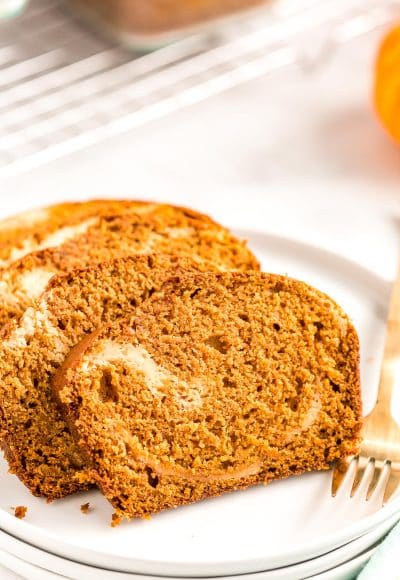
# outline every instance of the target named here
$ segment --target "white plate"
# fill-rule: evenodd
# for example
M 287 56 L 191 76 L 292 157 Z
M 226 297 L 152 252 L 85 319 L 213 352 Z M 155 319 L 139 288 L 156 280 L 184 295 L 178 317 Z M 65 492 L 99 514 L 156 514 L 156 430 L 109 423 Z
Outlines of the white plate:
M 20 560 L 14 556 L 0 551 L 0 559 L 7 563 L 7 568 L 13 572 L 28 580 L 70 580 L 67 578 L 47 571 Z M 348 562 L 333 569 L 318 575 L 310 577 L 310 580 L 354 580 L 355 576 L 359 573 L 375 552 L 376 547 Z M 263 572 L 258 576 L 258 580 L 269 580 Z M 305 576 L 292 576 L 290 580 L 304 580 Z M 133 580 L 140 577 L 134 576 L 128 576 Z M 146 580 L 152 577 L 145 576 L 141 577 Z
M 374 547 L 356 558 L 324 573 L 313 576 L 308 580 L 354 580 L 374 554 L 378 547 Z
M 151 520 L 126 523 L 114 529 L 108 527 L 112 510 L 97 491 L 50 504 L 31 496 L 15 477 L 7 475 L 4 461 L 0 466 L 0 527 L 14 536 L 55 554 L 84 563 L 114 570 L 166 576 L 205 576 L 242 574 L 286 566 L 313 558 L 336 548 L 367 532 L 400 510 L 399 499 L 382 509 L 372 502 L 364 504 L 330 498 L 330 473 L 314 473 L 228 495 L 157 515 Z M 385 282 L 346 259 L 307 245 L 261 233 L 239 232 L 246 236 L 267 270 L 286 273 L 304 280 L 327 292 L 343 306 L 354 320 L 361 337 L 363 390 L 365 410 L 371 409 L 375 401 L 385 324 L 385 314 L 389 288 Z M 29 508 L 26 520 L 18 520 L 11 515 L 9 506 L 25 505 Z M 80 512 L 79 505 L 87 501 L 95 507 L 86 517 Z
M 64 577 L 38 567 L 18 558 L 11 554 L 0 550 L 0 561 L 2 565 L 16 574 L 28 580 L 64 580 Z
M 263 572 L 238 576 L 224 577 L 223 580 L 292 580 L 322 573 L 354 558 L 368 550 L 386 535 L 397 522 L 399 515 L 378 526 L 372 531 L 349 543 L 333 551 L 314 559 L 295 565 Z M 113 571 L 90 567 L 73 561 L 61 558 L 33 547 L 3 532 L 0 532 L 0 562 L 3 562 L 2 553 L 10 554 L 19 560 L 23 560 L 35 566 L 69 578 L 73 580 L 124 580 L 161 580 L 160 576 L 146 576 Z M 173 580 L 164 576 L 163 580 Z M 181 580 L 194 580 L 186 578 Z

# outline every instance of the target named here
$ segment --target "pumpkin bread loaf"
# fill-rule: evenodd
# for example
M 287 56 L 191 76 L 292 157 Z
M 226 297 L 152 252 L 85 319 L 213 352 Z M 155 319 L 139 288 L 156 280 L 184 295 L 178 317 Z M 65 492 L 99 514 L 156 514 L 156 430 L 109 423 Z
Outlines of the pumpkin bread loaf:
M 52 397 L 50 385 L 54 374 L 69 352 L 83 337 L 103 324 L 108 324 L 129 313 L 154 291 L 160 288 L 166 277 L 188 271 L 210 270 L 214 266 L 184 257 L 179 258 L 165 255 L 142 255 L 113 261 L 52 278 L 45 293 L 28 308 L 18 323 L 14 320 L 5 328 L 0 347 L 0 433 L 3 439 L 3 447 L 12 473 L 16 474 L 34 495 L 41 495 L 51 499 L 60 498 L 88 486 L 84 462 Z
M 146 206 L 147 211 L 138 213 L 135 208 L 122 215 L 105 216 L 93 219 L 85 232 L 59 246 L 32 253 L 12 264 L 8 268 L 0 269 L 0 327 L 13 318 L 19 318 L 32 301 L 40 296 L 52 276 L 68 272 L 76 268 L 82 268 L 115 258 L 128 256 L 134 254 L 165 253 L 173 255 L 185 254 L 208 262 L 223 270 L 238 270 L 259 269 L 259 263 L 244 243 L 236 238 L 227 230 L 206 217 L 187 210 L 171 206 L 153 204 Z
M 360 417 L 359 343 L 355 329 L 342 309 L 327 296 L 301 282 L 277 275 L 256 273 L 209 273 L 194 275 L 178 274 L 137 308 L 130 319 L 122 319 L 107 328 L 99 329 L 74 348 L 56 376 L 53 389 L 71 429 L 91 468 L 93 478 L 114 507 L 118 518 L 144 517 L 159 511 L 230 491 L 308 471 L 328 469 L 332 461 L 356 452 L 359 441 Z

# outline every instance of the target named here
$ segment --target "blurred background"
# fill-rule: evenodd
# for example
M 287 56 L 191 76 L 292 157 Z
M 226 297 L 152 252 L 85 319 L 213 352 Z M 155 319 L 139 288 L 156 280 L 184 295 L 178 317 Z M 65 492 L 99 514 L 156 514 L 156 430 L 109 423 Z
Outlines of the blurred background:
M 400 148 L 389 134 L 400 116 L 400 89 L 400 39 L 385 49 L 393 68 L 379 80 L 382 111 L 376 111 L 377 58 L 380 45 L 400 19 L 400 1 L 300 0 L 203 2 L 203 8 L 196 11 L 191 3 L 165 1 L 166 11 L 159 10 L 163 3 L 89 0 L 60 1 L 56 0 L 0 0 L 2 18 L 0 29 L 0 204 L 3 216 L 27 207 L 65 199 L 106 196 L 148 198 L 183 203 L 209 212 L 232 227 L 261 229 L 308 241 L 351 256 L 389 279 L 393 274 L 398 242 Z

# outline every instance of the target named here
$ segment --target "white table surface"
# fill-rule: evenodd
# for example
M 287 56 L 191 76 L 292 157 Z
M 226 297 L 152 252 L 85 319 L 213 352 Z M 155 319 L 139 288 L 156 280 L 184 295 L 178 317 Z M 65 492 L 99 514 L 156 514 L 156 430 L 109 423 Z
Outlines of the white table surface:
M 0 566 L 0 578 L 2 578 L 2 580 L 21 580 L 21 576 L 18 575 L 8 570 L 2 566 Z
M 400 234 L 400 150 L 388 140 L 375 120 L 370 100 L 373 59 L 379 35 L 374 34 L 344 47 L 319 71 L 309 74 L 293 69 L 259 80 L 102 144 L 17 177 L 0 182 L 0 206 L 2 213 L 40 204 L 42 193 L 52 192 L 54 200 L 92 196 L 125 196 L 163 200 L 189 205 L 208 212 L 227 225 L 256 228 L 312 242 L 348 256 L 368 267 L 387 279 L 394 276 Z M 0 579 L 15 580 L 16 576 L 0 568 Z

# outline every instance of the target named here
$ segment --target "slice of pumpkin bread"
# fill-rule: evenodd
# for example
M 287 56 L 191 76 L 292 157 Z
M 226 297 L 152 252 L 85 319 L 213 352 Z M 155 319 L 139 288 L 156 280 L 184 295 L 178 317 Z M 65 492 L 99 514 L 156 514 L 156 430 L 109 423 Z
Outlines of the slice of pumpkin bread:
M 10 319 L 21 316 L 25 310 L 44 290 L 52 276 L 68 272 L 75 268 L 82 268 L 115 258 L 136 254 L 163 253 L 174 255 L 186 254 L 215 265 L 220 270 L 246 270 L 259 268 L 257 260 L 244 243 L 233 236 L 228 230 L 204 216 L 188 210 L 166 205 L 153 205 L 144 213 L 132 209 L 122 215 L 105 216 L 93 219 L 86 232 L 57 247 L 32 253 L 0 271 L 0 326 L 6 324 Z
M 102 215 L 110 215 L 116 213 L 123 213 L 130 210 L 146 212 L 154 208 L 155 203 L 125 200 L 91 200 L 86 202 L 64 203 L 28 211 L 0 221 L 0 268 L 5 267 L 29 253 L 50 247 L 56 246 L 85 232 L 92 222 L 92 218 Z
M 154 291 L 160 288 L 166 277 L 188 271 L 210 270 L 214 266 L 184 257 L 180 258 L 166 255 L 148 255 L 116 260 L 52 279 L 47 290 L 24 314 L 18 323 L 13 321 L 5 328 L 0 347 L 0 430 L 3 440 L 3 445 L 10 468 L 35 495 L 43 495 L 50 499 L 59 498 L 86 487 L 85 466 L 80 454 L 52 398 L 50 384 L 55 371 L 64 360 L 71 348 L 86 335 L 101 325 L 109 323 L 130 312 Z
M 327 296 L 299 281 L 271 274 L 211 273 L 190 276 L 178 275 L 139 307 L 132 317 L 95 332 L 74 348 L 63 367 L 57 373 L 53 388 L 78 443 L 87 457 L 95 480 L 115 508 L 117 517 L 144 517 L 159 511 L 230 491 L 308 471 L 328 469 L 332 461 L 356 452 L 359 440 L 360 417 L 359 343 L 355 329 L 342 309 Z

